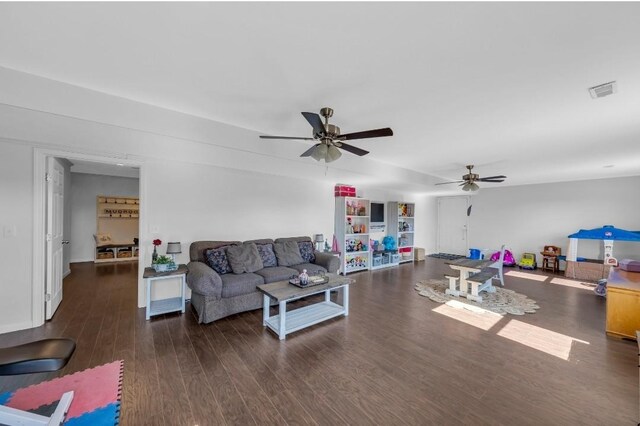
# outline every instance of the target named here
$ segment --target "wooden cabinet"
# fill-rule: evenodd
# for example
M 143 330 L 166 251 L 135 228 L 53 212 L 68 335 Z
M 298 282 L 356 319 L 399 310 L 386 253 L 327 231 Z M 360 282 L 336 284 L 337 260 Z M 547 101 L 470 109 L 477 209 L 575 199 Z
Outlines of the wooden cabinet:
M 138 256 L 138 247 L 134 239 L 138 239 L 139 217 L 139 197 L 104 196 L 97 196 L 96 213 L 96 232 L 95 237 L 96 241 L 95 258 L 95 263 L 137 260 Z
M 624 271 L 617 268 L 611 268 L 608 278 L 607 283 L 606 324 L 606 333 L 613 336 L 636 339 L 636 331 L 640 329 L 640 273 Z

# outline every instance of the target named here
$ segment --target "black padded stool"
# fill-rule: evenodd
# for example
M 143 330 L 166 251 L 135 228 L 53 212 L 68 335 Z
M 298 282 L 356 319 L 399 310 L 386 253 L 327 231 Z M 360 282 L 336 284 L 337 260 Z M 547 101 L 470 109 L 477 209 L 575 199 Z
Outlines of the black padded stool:
M 68 362 L 75 350 L 76 344 L 72 339 L 59 338 L 61 339 L 46 339 L 6 348 L 0 348 L 0 375 L 14 375 L 56 371 L 64 367 Z M 0 424 L 17 425 L 59 425 L 63 422 L 74 395 L 73 390 L 63 394 L 53 414 L 48 417 L 0 405 Z
M 14 375 L 56 371 L 62 368 L 67 364 L 75 349 L 75 342 L 70 339 L 45 339 L 16 346 L 5 348 L 0 348 L 0 375 Z

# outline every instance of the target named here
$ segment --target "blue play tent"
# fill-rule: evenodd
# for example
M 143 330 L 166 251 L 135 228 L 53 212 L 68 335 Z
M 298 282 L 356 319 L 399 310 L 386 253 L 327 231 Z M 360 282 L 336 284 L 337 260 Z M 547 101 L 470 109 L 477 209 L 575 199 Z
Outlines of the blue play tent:
M 629 231 L 617 228 L 611 225 L 606 225 L 602 227 L 589 230 L 581 230 L 568 236 L 569 238 L 582 239 L 608 240 L 619 241 L 633 241 L 640 242 L 640 231 Z

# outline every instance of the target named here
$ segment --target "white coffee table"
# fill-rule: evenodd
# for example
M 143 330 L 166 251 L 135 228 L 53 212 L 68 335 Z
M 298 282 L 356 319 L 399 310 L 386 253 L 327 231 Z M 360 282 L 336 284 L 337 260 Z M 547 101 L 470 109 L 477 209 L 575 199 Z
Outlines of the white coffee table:
M 328 283 L 304 288 L 300 288 L 291 284 L 287 281 L 282 281 L 256 286 L 263 294 L 263 325 L 275 332 L 281 340 L 285 339 L 286 335 L 302 329 L 341 315 L 348 316 L 349 310 L 349 284 L 355 281 L 351 278 L 341 277 L 334 274 L 328 274 L 330 279 Z M 286 312 L 286 303 L 320 293 L 326 294 L 323 301 Z M 331 290 L 342 289 L 342 305 L 330 301 Z M 279 307 L 278 315 L 270 316 L 269 308 L 271 299 L 277 300 Z

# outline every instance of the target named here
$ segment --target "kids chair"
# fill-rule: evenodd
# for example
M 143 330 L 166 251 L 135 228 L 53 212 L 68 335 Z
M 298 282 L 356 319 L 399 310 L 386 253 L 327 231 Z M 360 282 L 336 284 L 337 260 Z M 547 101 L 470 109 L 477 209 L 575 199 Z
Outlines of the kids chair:
M 10 347 L 0 348 L 0 376 L 9 375 L 29 374 L 43 372 L 50 372 L 62 369 L 68 362 L 75 350 L 76 345 L 72 339 L 46 339 Z M 58 426 L 63 422 L 74 395 L 73 390 L 63 394 L 53 414 L 48 417 L 0 405 L 0 424 L 33 426 L 40 425 Z
M 504 278 L 503 271 L 505 252 L 505 247 L 504 243 L 501 247 L 499 256 L 497 261 L 490 265 L 490 267 L 495 268 L 497 269 L 497 273 L 494 277 L 494 278 L 499 280 L 502 287 L 504 287 Z
M 559 258 L 557 257 L 561 255 L 561 248 L 556 246 L 549 245 L 545 245 L 543 251 L 539 253 L 543 256 L 542 270 L 549 270 L 554 273 L 559 271 Z

